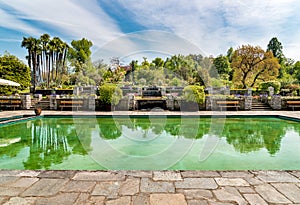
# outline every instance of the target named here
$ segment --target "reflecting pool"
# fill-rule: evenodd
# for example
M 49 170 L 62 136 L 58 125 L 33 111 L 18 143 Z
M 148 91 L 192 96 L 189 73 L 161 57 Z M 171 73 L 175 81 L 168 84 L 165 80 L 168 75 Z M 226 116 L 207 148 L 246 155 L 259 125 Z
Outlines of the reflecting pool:
M 171 117 L 161 116 L 127 117 L 39 117 L 35 119 L 0 126 L 0 169 L 59 170 L 104 170 L 108 169 L 121 170 L 160 170 L 164 169 L 175 170 L 300 170 L 300 122 L 271 117 L 232 117 L 228 118 L 206 117 Z

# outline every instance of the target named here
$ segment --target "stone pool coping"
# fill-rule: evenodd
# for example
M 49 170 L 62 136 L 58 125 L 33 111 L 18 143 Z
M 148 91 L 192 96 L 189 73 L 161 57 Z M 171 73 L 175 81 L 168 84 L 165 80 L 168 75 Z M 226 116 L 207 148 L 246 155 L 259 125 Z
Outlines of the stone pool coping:
M 171 205 L 226 204 L 300 204 L 300 171 L 77 171 L 73 170 L 67 171 L 41 171 L 19 170 L 0 170 L 0 204 L 96 204 L 119 205 L 139 205 L 143 204 L 152 205 Z M 142 112 L 138 111 L 114 112 L 87 112 L 81 111 L 77 112 L 67 111 L 43 111 L 41 115 L 167 115 L 223 115 L 254 116 L 258 115 L 263 116 L 281 116 L 291 118 L 300 119 L 300 111 L 228 111 L 224 112 L 210 111 L 188 112 Z M 15 116 L 31 115 L 35 114 L 32 110 L 8 111 L 0 112 L 0 118 L 7 118 Z
M 228 116 L 235 116 L 233 115 L 240 116 L 280 116 L 293 118 L 300 119 L 300 111 L 277 111 L 273 110 L 269 111 L 201 111 L 191 112 L 169 111 L 116 111 L 112 112 L 90 111 L 61 111 L 43 110 L 41 116 L 46 115 L 77 115 L 94 116 L 109 115 L 107 116 L 116 115 L 130 116 L 141 115 L 151 115 L 176 116 L 180 115 L 189 116 Z M 17 110 L 15 111 L 4 111 L 0 112 L 0 119 L 14 117 L 19 116 L 30 116 L 34 115 L 34 110 Z
M 228 204 L 300 204 L 300 171 L 15 171 L 17 170 L 8 171 L 2 170 L 0 173 L 0 204 L 62 204 L 66 205 L 79 204 L 136 205 L 169 205 Z

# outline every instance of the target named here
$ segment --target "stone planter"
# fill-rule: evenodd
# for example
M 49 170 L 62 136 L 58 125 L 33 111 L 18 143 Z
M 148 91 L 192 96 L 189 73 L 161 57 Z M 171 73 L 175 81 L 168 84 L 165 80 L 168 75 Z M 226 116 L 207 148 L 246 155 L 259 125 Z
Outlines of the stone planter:
M 181 101 L 180 106 L 180 111 L 199 111 L 199 107 L 198 103 L 194 102 L 186 101 Z
M 42 111 L 42 109 L 40 108 L 35 108 L 34 111 L 36 116 L 40 116 Z

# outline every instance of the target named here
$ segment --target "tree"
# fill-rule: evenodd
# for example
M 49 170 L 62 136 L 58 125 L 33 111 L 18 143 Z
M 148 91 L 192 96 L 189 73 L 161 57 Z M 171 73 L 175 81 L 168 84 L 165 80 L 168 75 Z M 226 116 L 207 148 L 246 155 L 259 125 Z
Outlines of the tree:
M 231 72 L 232 70 L 230 66 L 230 64 L 227 56 L 220 55 L 214 59 L 213 62 L 215 70 L 216 71 L 217 71 L 221 79 L 225 80 L 229 80 L 229 79 L 232 74 Z M 216 76 L 212 76 L 210 77 L 214 77 Z
M 300 82 L 300 61 L 298 61 L 294 64 L 293 71 L 294 71 L 294 75 L 297 79 L 299 84 Z
M 283 47 L 281 43 L 281 41 L 280 43 L 276 37 L 273 37 L 269 42 L 267 47 L 267 51 L 271 51 L 272 52 L 274 57 L 276 57 L 279 61 L 280 64 L 284 58 L 283 51 L 282 52 Z
M 42 70 L 43 75 L 42 78 L 47 80 L 47 87 L 49 87 L 50 77 L 50 72 L 49 55 L 49 50 L 48 52 L 49 45 L 48 45 L 50 41 L 50 35 L 48 34 L 44 34 L 40 36 L 40 39 L 42 47 L 41 63 L 43 71 Z M 49 72 L 48 76 L 47 73 L 47 72 Z
M 227 52 L 226 58 L 227 57 L 229 62 L 231 63 L 232 61 L 232 57 L 234 53 L 234 49 L 231 47 L 230 47 Z
M 244 45 L 237 49 L 234 53 L 232 60 L 231 66 L 234 72 L 233 77 L 233 81 L 235 85 L 244 88 L 258 86 L 257 82 L 258 83 L 264 81 L 269 81 L 277 78 L 279 71 L 280 66 L 277 60 L 273 55 L 271 51 L 266 52 L 258 46 L 254 47 L 250 45 Z
M 157 57 L 153 60 L 152 61 L 152 65 L 153 63 L 155 67 L 160 68 L 158 67 L 163 67 L 164 65 L 164 60 L 162 58 L 158 57 Z
M 72 48 L 69 48 L 68 56 L 71 62 L 71 65 L 74 66 L 75 70 L 75 72 L 78 72 L 83 69 L 82 65 L 91 62 L 91 52 L 90 48 L 93 46 L 92 42 L 84 38 L 80 39 L 82 40 L 73 40 L 71 43 Z
M 21 85 L 20 87 L 4 86 L 0 86 L 1 87 L 0 92 L 2 94 L 10 94 L 19 90 L 27 89 L 30 85 L 30 68 L 15 56 L 11 55 L 7 53 L 2 56 L 0 56 L 0 78 L 5 78 L 3 79 L 11 80 L 17 82 Z
M 60 38 L 56 37 L 55 36 L 52 40 L 48 34 L 44 34 L 39 37 L 41 38 L 28 37 L 28 38 L 24 37 L 21 46 L 26 48 L 28 51 L 28 57 L 27 55 L 28 62 L 28 66 L 30 67 L 32 74 L 32 78 L 33 92 L 35 91 L 35 87 L 45 83 L 48 88 L 50 86 L 50 82 L 54 82 L 56 85 L 60 83 L 63 76 L 58 74 L 66 74 L 65 64 L 68 47 L 67 43 L 63 42 Z
M 28 51 L 28 57 L 27 55 L 28 60 L 28 64 L 32 72 L 32 78 L 33 92 L 35 92 L 35 90 L 37 83 L 38 79 L 37 78 L 37 74 L 40 74 L 40 57 L 41 51 L 40 40 L 32 37 L 26 38 L 24 36 L 21 46 L 26 48 Z

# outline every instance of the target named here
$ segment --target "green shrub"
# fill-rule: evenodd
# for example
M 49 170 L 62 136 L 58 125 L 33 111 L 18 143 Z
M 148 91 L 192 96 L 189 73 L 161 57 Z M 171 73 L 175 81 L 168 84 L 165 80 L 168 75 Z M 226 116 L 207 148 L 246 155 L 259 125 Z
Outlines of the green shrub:
M 183 91 L 184 92 L 183 97 L 184 100 L 192 102 L 195 102 L 199 104 L 203 104 L 205 100 L 205 96 L 204 89 L 202 86 L 190 85 L 188 86 L 186 86 Z
M 123 97 L 122 90 L 118 87 L 116 85 L 110 84 L 105 84 L 99 87 L 99 93 L 100 97 L 99 98 L 100 102 L 104 104 L 108 104 L 117 105 L 122 97 Z
M 274 93 L 278 93 L 280 91 L 281 83 L 278 81 L 268 81 L 260 83 L 260 86 L 259 86 L 262 91 L 268 91 L 268 89 L 270 86 L 274 88 Z

